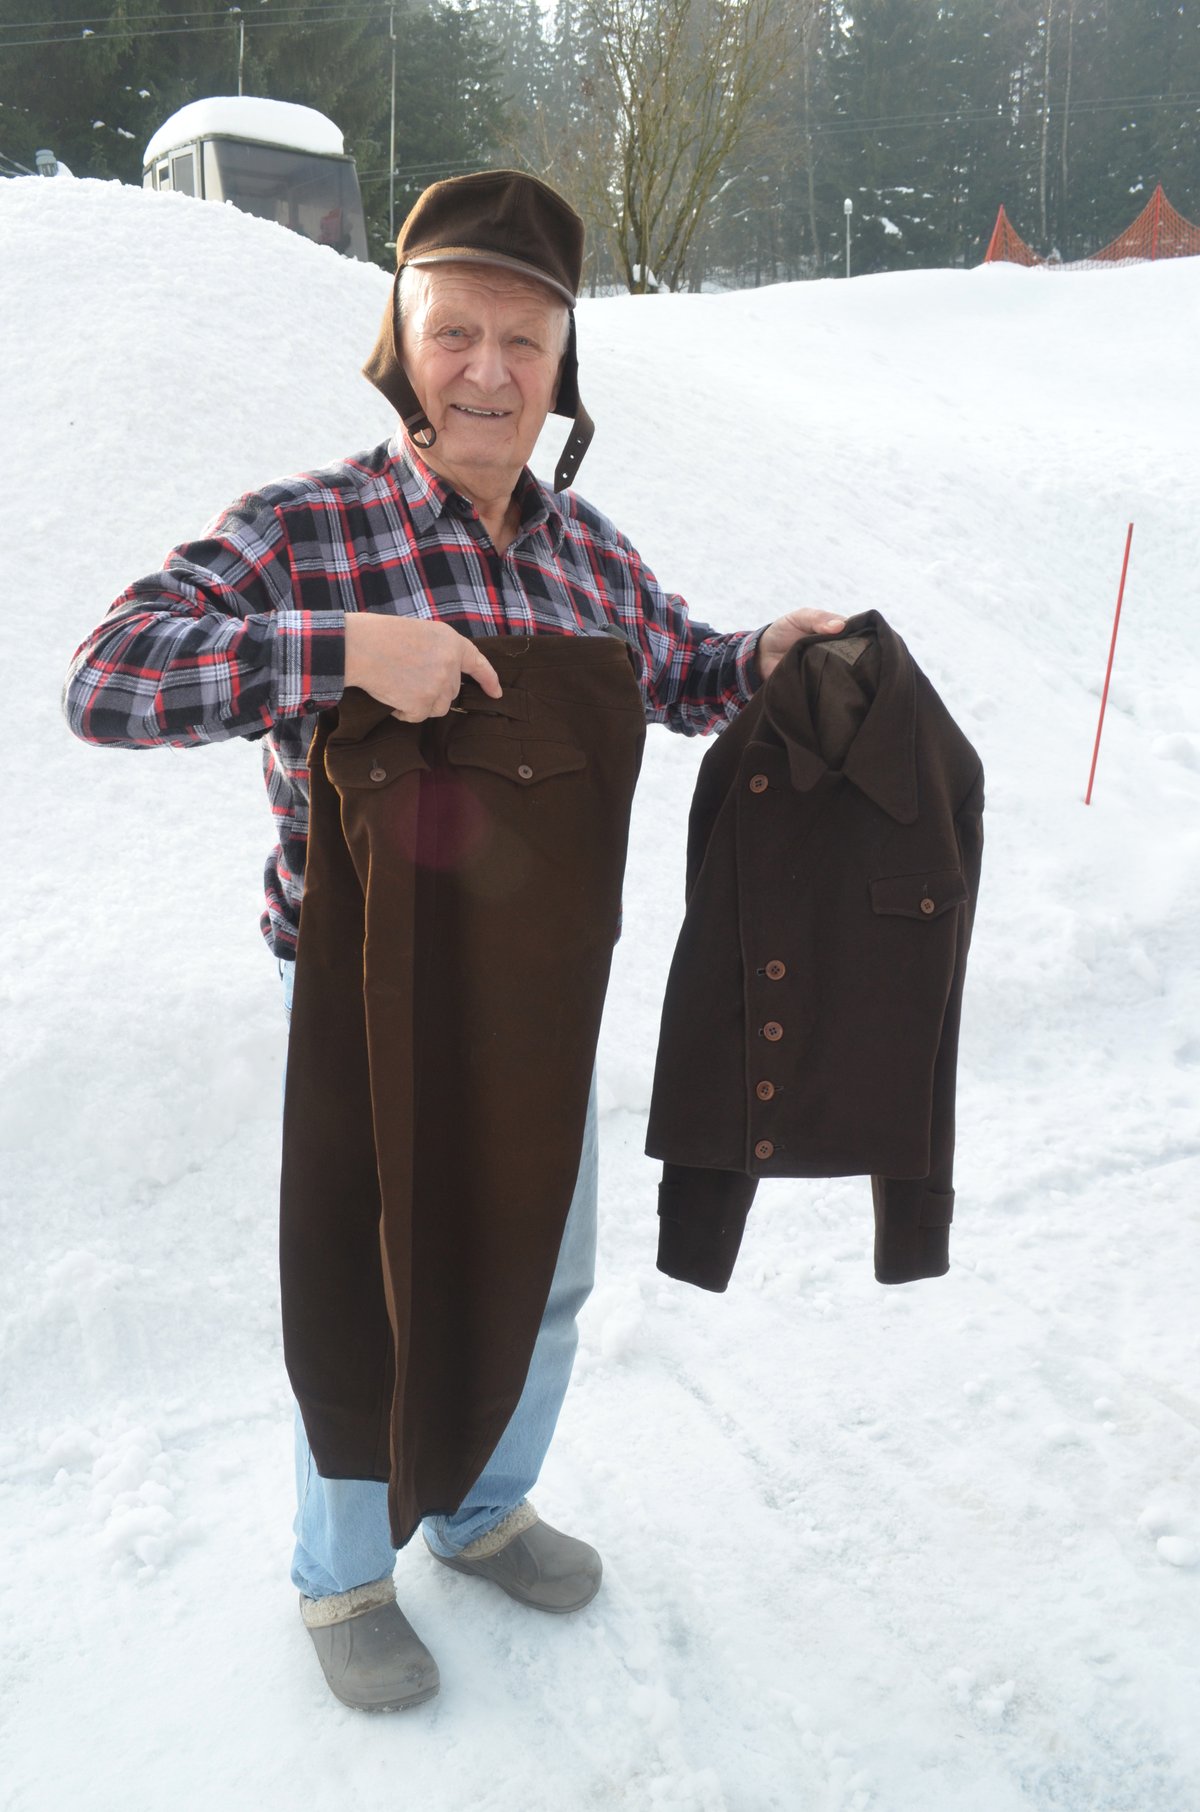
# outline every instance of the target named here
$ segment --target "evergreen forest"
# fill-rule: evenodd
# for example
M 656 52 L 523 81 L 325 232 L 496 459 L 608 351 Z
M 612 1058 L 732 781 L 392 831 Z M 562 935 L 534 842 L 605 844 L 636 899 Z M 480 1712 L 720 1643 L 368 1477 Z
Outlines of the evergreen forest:
M 1200 219 L 1200 9 L 1195 0 L 559 0 L 545 9 L 532 0 L 262 0 L 204 8 L 178 0 L 0 0 L 0 173 L 33 169 L 36 150 L 49 147 L 76 174 L 140 183 L 143 148 L 158 125 L 187 100 L 242 91 L 316 106 L 339 125 L 359 169 L 373 258 L 388 265 L 391 234 L 420 189 L 438 177 L 488 165 L 527 167 L 565 191 L 589 222 L 588 282 L 593 289 L 751 285 L 842 271 L 849 198 L 854 273 L 979 263 L 1000 206 L 1037 252 L 1075 259 L 1101 247 L 1131 222 L 1160 181 L 1177 209 Z M 395 96 L 395 163 L 388 164 Z

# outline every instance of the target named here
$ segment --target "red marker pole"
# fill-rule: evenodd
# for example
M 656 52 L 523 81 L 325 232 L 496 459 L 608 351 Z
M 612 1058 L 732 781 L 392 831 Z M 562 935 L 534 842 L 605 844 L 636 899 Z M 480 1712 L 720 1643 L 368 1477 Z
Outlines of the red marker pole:
M 1098 724 L 1084 804 L 1090 804 L 1108 695 L 1129 559 L 1134 524 L 1128 526 L 1127 538 L 1106 672 L 1103 688 Z

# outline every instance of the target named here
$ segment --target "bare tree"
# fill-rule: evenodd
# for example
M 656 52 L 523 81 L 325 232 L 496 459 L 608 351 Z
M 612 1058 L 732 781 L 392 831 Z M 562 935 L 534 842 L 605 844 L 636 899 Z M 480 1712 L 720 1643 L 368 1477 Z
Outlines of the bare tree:
M 591 112 L 603 146 L 591 165 L 588 214 L 608 225 L 616 265 L 631 292 L 680 287 L 692 244 L 721 188 L 731 180 L 730 161 L 748 154 L 762 115 L 756 104 L 779 71 L 788 39 L 783 8 L 774 0 L 586 0 L 582 11 L 591 29 L 596 66 L 589 83 Z

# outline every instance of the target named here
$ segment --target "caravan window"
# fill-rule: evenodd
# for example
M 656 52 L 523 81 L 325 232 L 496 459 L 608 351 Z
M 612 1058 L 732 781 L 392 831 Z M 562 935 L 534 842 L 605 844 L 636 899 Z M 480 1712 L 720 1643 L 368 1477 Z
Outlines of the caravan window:
M 190 147 L 184 151 L 172 153 L 170 160 L 170 188 L 177 192 L 195 196 L 197 192 L 196 179 L 196 151 Z
M 223 198 L 243 210 L 285 226 L 314 241 L 350 255 L 366 258 L 357 181 L 352 161 L 310 155 L 244 141 L 217 139 L 205 144 L 205 192 L 209 199 Z

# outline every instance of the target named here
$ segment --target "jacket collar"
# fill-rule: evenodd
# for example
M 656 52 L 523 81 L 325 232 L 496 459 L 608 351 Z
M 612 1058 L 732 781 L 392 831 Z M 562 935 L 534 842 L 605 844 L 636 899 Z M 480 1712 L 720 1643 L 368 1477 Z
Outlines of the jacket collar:
M 425 464 L 407 436 L 398 431 L 392 438 L 389 449 L 395 465 L 395 478 L 418 534 L 430 532 L 444 514 L 477 519 L 474 505 Z M 520 527 L 515 541 L 520 542 L 544 526 L 556 553 L 560 548 L 564 533 L 563 519 L 553 500 L 553 494 L 540 484 L 527 467 L 518 478 L 515 494 L 520 507 Z
M 880 653 L 880 675 L 876 694 L 840 770 L 843 776 L 900 824 L 912 823 L 917 817 L 915 746 L 915 689 L 913 664 L 905 644 L 877 612 L 870 611 L 849 619 L 838 637 L 809 636 L 801 639 L 785 655 L 765 685 L 763 695 L 764 715 L 786 748 L 793 787 L 808 792 L 830 770 L 820 751 L 801 671 L 805 652 L 816 643 L 867 634 L 877 637 Z

